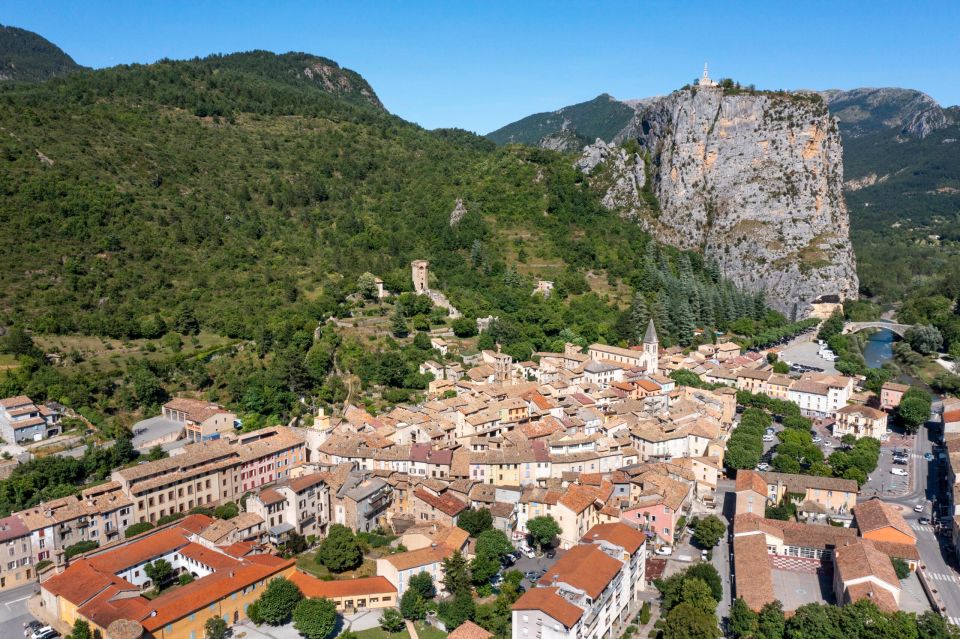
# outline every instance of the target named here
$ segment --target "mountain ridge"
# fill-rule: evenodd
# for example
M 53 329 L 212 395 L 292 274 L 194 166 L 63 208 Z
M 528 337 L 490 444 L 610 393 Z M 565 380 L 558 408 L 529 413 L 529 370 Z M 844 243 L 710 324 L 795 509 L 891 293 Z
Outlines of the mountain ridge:
M 85 69 L 52 42 L 33 32 L 15 27 L 0 25 L 0 81 L 16 81 L 39 82 L 76 71 Z

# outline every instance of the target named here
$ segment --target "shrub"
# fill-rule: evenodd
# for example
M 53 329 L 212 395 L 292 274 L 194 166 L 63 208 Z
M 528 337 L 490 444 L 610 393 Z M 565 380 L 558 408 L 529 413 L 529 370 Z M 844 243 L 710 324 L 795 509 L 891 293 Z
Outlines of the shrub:
M 154 528 L 153 524 L 149 522 L 142 522 L 131 525 L 125 531 L 125 538 L 130 538 Z

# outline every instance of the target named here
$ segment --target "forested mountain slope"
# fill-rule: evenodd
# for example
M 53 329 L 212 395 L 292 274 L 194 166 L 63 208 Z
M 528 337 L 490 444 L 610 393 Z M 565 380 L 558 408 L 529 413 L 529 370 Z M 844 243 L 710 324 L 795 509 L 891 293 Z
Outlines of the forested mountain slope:
M 51 42 L 35 33 L 14 27 L 0 25 L 0 80 L 15 80 L 37 82 L 82 69 L 72 58 Z
M 514 143 L 533 145 L 541 145 L 542 141 L 553 139 L 561 132 L 569 133 L 570 145 L 560 150 L 579 152 L 584 143 L 591 143 L 598 138 L 609 141 L 629 123 L 634 114 L 633 108 L 607 94 L 602 94 L 592 100 L 562 108 L 556 111 L 534 114 L 489 133 L 486 137 L 499 144 Z M 582 144 L 576 146 L 576 141 Z
M 35 375 L 11 380 L 0 390 L 70 398 L 75 406 L 94 400 L 107 409 L 119 394 L 129 406 L 148 406 L 164 397 L 163 386 L 203 390 L 208 396 L 260 415 L 286 415 L 298 396 L 316 391 L 333 370 L 357 373 L 363 383 L 417 388 L 416 364 L 432 354 L 385 340 L 365 341 L 324 333 L 322 344 L 314 345 L 314 328 L 327 317 L 353 313 L 360 274 L 379 274 L 394 293 L 410 290 L 410 260 L 429 259 L 433 286 L 442 290 L 468 319 L 492 314 L 501 318 L 489 335 L 517 359 L 570 340 L 629 343 L 653 315 L 665 342 L 691 342 L 695 326 L 724 329 L 738 319 L 741 331 L 752 333 L 784 321 L 768 314 L 763 299 L 739 292 L 699 257 L 656 245 L 639 227 L 601 206 L 599 197 L 565 155 L 529 147 L 498 148 L 487 140 L 458 130 L 427 131 L 384 112 L 363 79 L 346 73 L 331 84 L 303 76 L 303 55 L 253 53 L 77 73 L 42 84 L 0 87 L 0 260 L 10 266 L 0 271 L 0 326 L 24 326 L 37 336 L 63 333 L 158 339 L 171 329 L 186 334 L 198 330 L 256 343 L 255 359 L 160 367 L 140 364 L 121 381 L 108 374 L 83 384 Z M 417 327 L 445 321 L 402 296 L 393 308 Z M 556 281 L 554 296 L 531 295 L 537 276 Z

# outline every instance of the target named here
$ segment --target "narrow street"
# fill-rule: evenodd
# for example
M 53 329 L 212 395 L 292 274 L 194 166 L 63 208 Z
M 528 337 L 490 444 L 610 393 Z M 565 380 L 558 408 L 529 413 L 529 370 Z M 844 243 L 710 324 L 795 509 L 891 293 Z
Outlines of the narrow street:
M 884 499 L 904 507 L 904 516 L 917 536 L 917 546 L 921 561 L 926 568 L 946 607 L 945 616 L 955 625 L 960 625 L 960 575 L 956 558 L 947 548 L 949 537 L 938 536 L 933 525 L 921 525 L 918 521 L 922 516 L 936 521 L 938 513 L 931 511 L 931 504 L 945 497 L 940 490 L 941 475 L 946 469 L 944 462 L 936 458 L 928 463 L 922 456 L 934 450 L 931 435 L 939 433 L 940 423 L 928 422 L 914 439 L 914 447 L 909 466 L 911 477 L 911 489 L 908 494 L 898 497 L 889 497 Z M 912 508 L 919 503 L 925 503 L 924 513 L 915 513 Z M 936 412 L 938 402 L 933 405 Z

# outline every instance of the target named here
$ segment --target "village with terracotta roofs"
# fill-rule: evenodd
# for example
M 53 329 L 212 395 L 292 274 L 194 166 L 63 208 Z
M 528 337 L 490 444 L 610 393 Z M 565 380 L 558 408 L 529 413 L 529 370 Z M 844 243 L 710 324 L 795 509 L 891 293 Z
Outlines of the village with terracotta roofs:
M 862 378 L 815 372 L 776 372 L 777 350 L 748 351 L 722 338 L 694 349 L 662 348 L 652 318 L 637 347 L 572 344 L 518 363 L 498 349 L 482 351 L 463 365 L 423 364 L 433 377 L 424 400 L 376 414 L 350 403 L 337 415 L 321 411 L 295 424 L 238 432 L 235 414 L 219 404 L 184 397 L 172 399 L 136 432 L 143 449 L 166 448 L 170 455 L 114 470 L 105 481 L 65 497 L 50 499 L 0 520 L 0 543 L 10 559 L 0 565 L 0 588 L 12 589 L 35 583 L 30 612 L 57 633 L 85 624 L 100 637 L 196 639 L 221 622 L 256 638 L 262 624 L 283 626 L 294 608 L 272 617 L 283 586 L 303 601 L 323 600 L 349 629 L 403 626 L 414 636 L 486 639 L 490 637 L 588 639 L 651 632 L 664 608 L 668 589 L 698 579 L 719 591 L 713 601 L 724 618 L 779 612 L 787 616 L 807 604 L 849 605 L 867 599 L 883 611 L 923 612 L 942 605 L 941 585 L 950 574 L 929 571 L 917 533 L 927 527 L 955 544 L 960 517 L 936 518 L 908 470 L 929 454 L 888 426 L 909 386 L 888 382 L 875 394 Z M 22 396 L 0 400 L 0 420 L 5 430 L 46 428 L 56 437 L 59 413 Z M 941 423 L 954 495 L 960 491 L 954 468 L 960 458 L 960 406 L 949 404 L 930 418 Z M 458 346 L 450 340 L 434 345 L 441 357 Z M 413 263 L 415 279 L 426 263 Z

